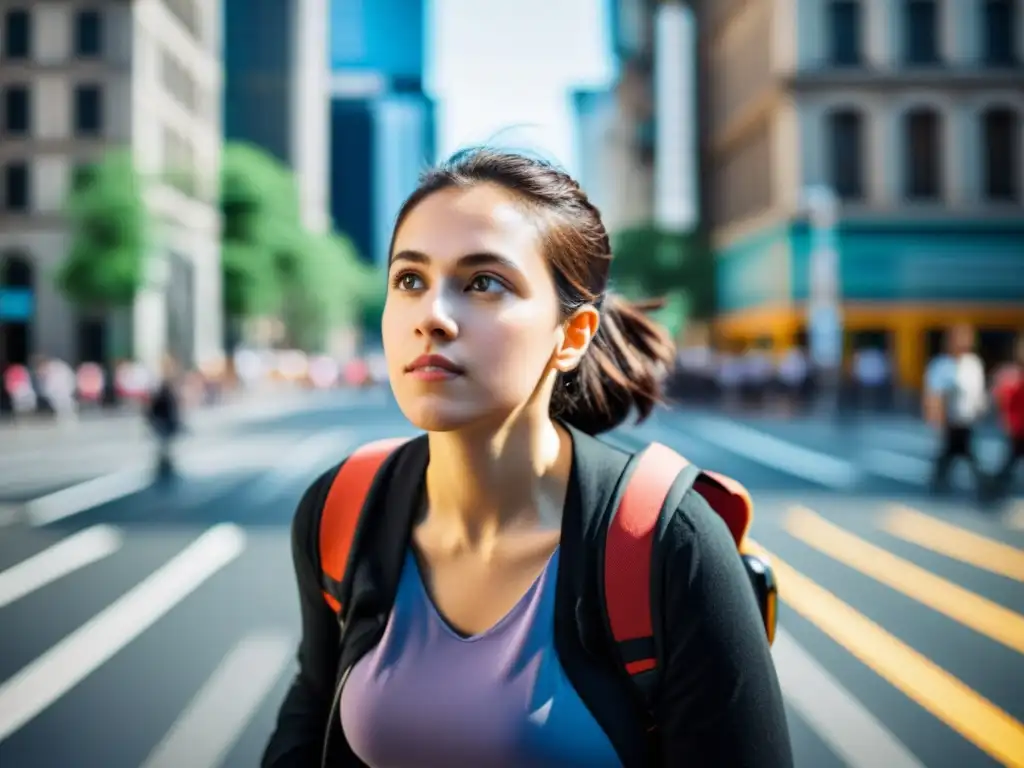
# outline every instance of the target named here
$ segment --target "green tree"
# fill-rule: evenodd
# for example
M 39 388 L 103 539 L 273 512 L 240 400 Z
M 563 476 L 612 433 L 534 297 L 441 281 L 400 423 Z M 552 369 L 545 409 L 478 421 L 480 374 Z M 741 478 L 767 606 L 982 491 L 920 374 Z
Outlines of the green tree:
M 144 280 L 148 245 L 148 223 L 142 183 L 128 151 L 112 151 L 79 175 L 66 203 L 66 213 L 71 236 L 71 248 L 55 275 L 59 288 L 72 303 L 87 311 L 102 312 L 131 305 Z
M 651 224 L 621 231 L 613 237 L 613 258 L 611 274 L 615 287 L 629 298 L 664 298 L 665 306 L 656 316 L 675 335 L 681 333 L 688 319 L 709 317 L 714 309 L 713 259 L 705 237 L 700 231 L 677 233 L 662 231 Z
M 272 314 L 280 310 L 283 297 L 280 276 L 297 270 L 295 266 L 301 248 L 297 245 L 303 234 L 299 217 L 297 192 L 288 169 L 261 149 L 247 144 L 232 143 L 224 147 L 221 166 L 222 256 L 224 312 L 232 323 L 251 317 Z
M 358 322 L 359 308 L 367 292 L 370 270 L 359 258 L 353 243 L 341 233 L 315 234 L 305 229 L 301 220 L 298 193 L 291 170 L 262 150 L 248 144 L 232 143 L 225 147 L 222 160 L 221 203 L 223 218 L 223 240 L 222 247 L 224 306 L 230 325 L 237 329 L 241 320 L 254 316 L 277 315 L 283 320 L 291 343 L 309 350 L 322 349 L 330 329 Z
M 362 329 L 367 340 L 374 344 L 381 343 L 381 324 L 387 292 L 387 276 L 380 271 L 373 270 L 366 273 L 368 278 L 359 313 L 359 325 Z
M 337 327 L 358 325 L 362 306 L 370 296 L 370 277 L 373 270 L 360 259 L 353 243 L 344 235 L 334 233 L 327 235 L 307 235 L 301 244 L 301 255 L 292 261 L 288 271 L 281 275 L 286 322 L 296 343 L 306 349 L 321 349 L 326 341 L 328 332 Z

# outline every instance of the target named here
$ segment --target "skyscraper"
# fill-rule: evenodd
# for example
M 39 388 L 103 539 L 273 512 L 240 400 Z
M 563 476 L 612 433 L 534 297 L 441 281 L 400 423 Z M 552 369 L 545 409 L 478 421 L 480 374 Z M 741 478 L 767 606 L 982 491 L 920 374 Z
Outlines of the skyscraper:
M 290 167 L 295 174 L 304 224 L 314 231 L 325 231 L 329 225 L 330 112 L 328 43 L 331 12 L 329 0 L 225 0 L 225 48 L 224 131 L 226 139 L 250 142 L 262 148 Z
M 419 173 L 434 160 L 434 106 L 424 91 L 425 17 L 423 0 L 332 0 L 330 49 L 331 137 L 330 183 L 331 193 L 331 213 L 336 227 L 352 237 L 361 255 L 372 262 L 384 263 L 391 229 L 401 201 L 414 189 Z

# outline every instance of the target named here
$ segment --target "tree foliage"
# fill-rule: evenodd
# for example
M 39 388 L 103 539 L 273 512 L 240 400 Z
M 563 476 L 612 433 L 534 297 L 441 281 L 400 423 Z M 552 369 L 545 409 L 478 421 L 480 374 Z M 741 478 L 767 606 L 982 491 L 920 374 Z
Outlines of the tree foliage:
M 311 349 L 321 347 L 330 328 L 356 322 L 371 270 L 361 262 L 352 241 L 337 232 L 324 235 L 309 232 L 302 224 L 297 190 L 291 170 L 257 147 L 238 143 L 226 145 L 222 158 L 221 205 L 223 216 L 223 284 L 225 313 L 234 319 L 273 314 L 281 316 L 295 344 Z
M 281 272 L 288 272 L 294 254 L 301 249 L 297 242 L 303 234 L 299 214 L 297 189 L 287 168 L 258 148 L 244 144 L 228 144 L 223 150 L 221 171 L 222 253 L 224 308 L 228 317 L 239 318 L 270 314 L 280 309 L 282 300 Z
M 55 274 L 57 285 L 69 300 L 80 307 L 99 310 L 130 305 L 144 281 L 148 238 L 148 224 L 143 185 L 128 151 L 111 151 L 79 176 L 66 202 L 66 214 L 71 236 L 70 250 Z
M 676 233 L 659 230 L 656 226 L 647 225 L 622 231 L 613 237 L 612 278 L 617 289 L 630 298 L 664 298 L 666 303 L 657 318 L 675 334 L 680 333 L 689 318 L 708 318 L 714 309 L 713 259 L 705 237 L 701 232 Z

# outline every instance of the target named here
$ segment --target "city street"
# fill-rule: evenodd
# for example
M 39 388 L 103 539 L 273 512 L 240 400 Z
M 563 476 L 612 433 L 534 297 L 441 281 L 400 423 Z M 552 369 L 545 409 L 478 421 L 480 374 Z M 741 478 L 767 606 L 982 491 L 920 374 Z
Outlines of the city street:
M 299 617 L 289 551 L 289 525 L 296 501 L 309 482 L 362 441 L 413 433 L 384 392 L 370 391 L 322 395 L 277 417 L 268 409 L 205 429 L 198 424 L 180 450 L 186 479 L 168 488 L 152 487 L 147 474 L 151 449 L 142 430 L 98 444 L 80 437 L 0 447 L 0 766 L 7 768 L 103 767 L 108 768 L 252 768 L 258 760 L 293 670 Z M 1016 498 L 988 509 L 976 505 L 963 472 L 950 498 L 933 499 L 925 491 L 932 447 L 928 429 L 905 417 L 871 417 L 840 425 L 812 418 L 750 417 L 687 408 L 661 411 L 650 423 L 607 437 L 631 449 L 653 439 L 668 444 L 701 466 L 731 475 L 748 486 L 755 500 L 754 540 L 775 560 L 783 603 L 774 653 L 786 696 L 798 766 L 810 768 L 962 768 L 1024 764 L 1024 495 L 1018 482 Z M 999 460 L 998 436 L 984 435 L 980 452 L 989 467 Z

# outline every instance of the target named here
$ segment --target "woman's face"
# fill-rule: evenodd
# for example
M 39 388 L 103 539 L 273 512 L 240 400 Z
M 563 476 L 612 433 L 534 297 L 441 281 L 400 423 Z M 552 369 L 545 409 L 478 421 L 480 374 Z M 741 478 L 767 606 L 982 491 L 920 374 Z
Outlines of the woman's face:
M 429 431 L 449 431 L 485 421 L 500 423 L 531 399 L 546 410 L 555 366 L 563 367 L 558 353 L 565 339 L 554 281 L 542 252 L 537 226 L 509 193 L 496 185 L 481 184 L 465 189 L 447 189 L 428 196 L 410 212 L 396 233 L 389 273 L 389 287 L 383 315 L 382 333 L 390 380 L 400 409 L 416 427 Z

